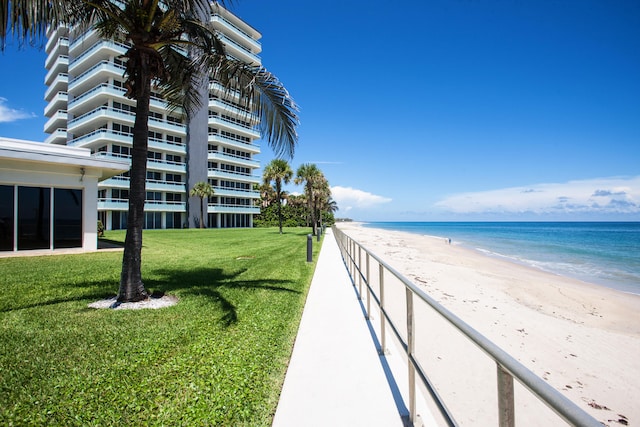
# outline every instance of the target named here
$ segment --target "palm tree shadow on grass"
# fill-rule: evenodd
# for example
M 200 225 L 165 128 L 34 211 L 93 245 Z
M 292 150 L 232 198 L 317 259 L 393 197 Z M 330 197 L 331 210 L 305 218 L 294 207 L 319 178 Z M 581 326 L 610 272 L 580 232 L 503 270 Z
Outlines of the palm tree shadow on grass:
M 235 306 L 219 292 L 219 288 L 252 289 L 258 289 L 276 292 L 288 292 L 300 294 L 300 291 L 286 287 L 294 283 L 288 280 L 265 279 L 257 280 L 242 280 L 238 278 L 246 269 L 234 271 L 230 274 L 225 274 L 221 268 L 197 268 L 199 269 L 182 270 L 168 269 L 154 270 L 152 275 L 160 278 L 145 280 L 145 286 L 158 294 L 173 293 L 179 290 L 180 295 L 203 296 L 218 304 L 223 313 L 220 319 L 223 324 L 228 327 L 237 322 L 237 311 Z

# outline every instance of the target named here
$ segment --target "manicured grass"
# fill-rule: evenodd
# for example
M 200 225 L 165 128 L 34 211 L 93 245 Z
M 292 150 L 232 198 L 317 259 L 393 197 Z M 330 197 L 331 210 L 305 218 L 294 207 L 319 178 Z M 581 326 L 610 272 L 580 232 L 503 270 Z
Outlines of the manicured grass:
M 108 253 L 0 259 L 0 425 L 196 425 L 255 426 L 271 424 L 315 264 L 306 264 L 306 229 L 286 229 L 282 236 L 276 228 L 263 229 L 181 230 L 150 230 L 144 232 L 143 275 L 147 289 L 176 295 L 180 300 L 176 306 L 155 310 L 100 310 L 87 308 L 89 303 L 115 295 L 118 286 L 122 253 Z M 106 239 L 124 241 L 124 232 L 107 232 Z M 320 247 L 314 240 L 314 261 Z

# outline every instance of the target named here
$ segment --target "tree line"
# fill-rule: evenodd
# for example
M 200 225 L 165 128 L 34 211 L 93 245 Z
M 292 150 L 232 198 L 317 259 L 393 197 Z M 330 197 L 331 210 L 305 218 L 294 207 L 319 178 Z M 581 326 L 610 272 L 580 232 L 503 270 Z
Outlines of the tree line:
M 332 199 L 329 183 L 320 169 L 314 164 L 307 163 L 300 166 L 294 175 L 293 171 L 287 161 L 282 159 L 273 159 L 265 168 L 263 174 L 263 183 L 258 187 L 261 194 L 260 203 L 261 213 L 254 218 L 254 225 L 260 227 L 278 226 L 281 234 L 283 226 L 290 227 L 301 227 L 308 226 L 312 228 L 312 234 L 317 235 L 318 227 L 331 226 L 335 222 L 334 213 L 338 208 L 336 202 Z M 304 192 L 299 195 L 290 194 L 283 189 L 283 185 L 289 184 L 292 180 L 297 185 L 304 185 Z

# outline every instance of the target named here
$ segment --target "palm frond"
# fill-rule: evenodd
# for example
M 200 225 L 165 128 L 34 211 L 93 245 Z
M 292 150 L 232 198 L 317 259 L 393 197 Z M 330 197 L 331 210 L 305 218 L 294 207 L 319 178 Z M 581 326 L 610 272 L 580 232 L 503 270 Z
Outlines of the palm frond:
M 260 118 L 260 130 L 278 156 L 286 155 L 292 158 L 298 141 L 296 128 L 299 123 L 298 112 L 298 107 L 286 89 L 276 76 L 260 66 L 249 65 L 240 61 L 228 58 L 221 58 L 217 56 L 209 69 L 209 74 L 217 80 L 227 89 L 238 91 L 240 99 L 247 100 L 247 103 Z

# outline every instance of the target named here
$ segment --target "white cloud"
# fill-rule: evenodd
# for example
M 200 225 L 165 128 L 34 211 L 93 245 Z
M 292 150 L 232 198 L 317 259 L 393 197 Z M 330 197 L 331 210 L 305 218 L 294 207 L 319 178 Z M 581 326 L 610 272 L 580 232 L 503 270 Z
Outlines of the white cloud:
M 340 211 L 346 212 L 354 209 L 365 208 L 369 208 L 377 205 L 391 202 L 392 199 L 367 192 L 349 187 L 333 186 L 331 189 L 332 198 L 336 201 Z
M 6 105 L 7 99 L 0 97 L 0 123 L 14 122 L 15 121 L 28 118 L 36 117 L 36 115 L 32 113 L 27 113 L 23 111 L 11 108 Z
M 464 193 L 450 196 L 436 203 L 436 206 L 452 213 L 467 214 L 487 213 L 492 214 L 513 214 L 530 213 L 543 215 L 550 214 L 571 214 L 586 213 L 609 214 L 635 214 L 640 213 L 640 176 L 634 177 L 618 177 L 571 181 L 564 183 L 553 183 L 537 184 L 524 187 L 516 187 L 469 193 Z

